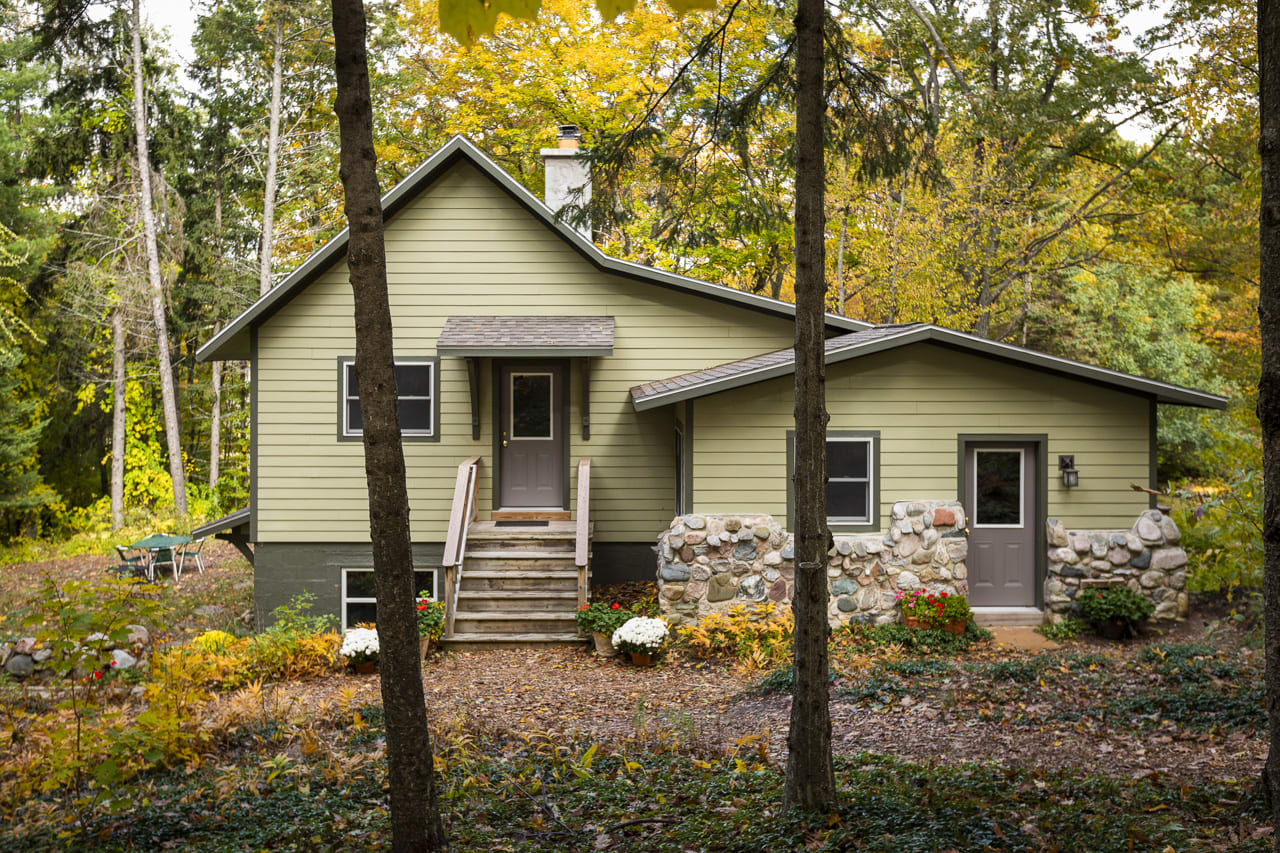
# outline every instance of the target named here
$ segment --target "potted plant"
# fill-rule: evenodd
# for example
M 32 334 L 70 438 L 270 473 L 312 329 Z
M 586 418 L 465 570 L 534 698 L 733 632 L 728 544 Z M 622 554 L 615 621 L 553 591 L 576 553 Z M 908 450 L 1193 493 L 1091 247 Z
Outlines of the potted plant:
M 358 628 L 347 630 L 343 637 L 340 653 L 345 659 L 348 665 L 360 674 L 369 674 L 373 672 L 377 664 L 379 652 L 379 643 L 377 631 L 373 628 Z
M 930 628 L 941 629 L 959 637 L 963 633 L 972 612 L 965 596 L 953 595 L 945 591 L 935 595 L 921 590 L 904 595 L 900 591 L 897 596 L 904 623 L 910 628 Z
M 617 601 L 607 604 L 603 602 L 595 602 L 588 605 L 583 605 L 576 614 L 576 619 L 579 630 L 592 636 L 597 656 L 612 657 L 617 653 L 611 641 L 615 631 L 633 617 L 634 613 L 621 607 Z
M 416 603 L 417 620 L 420 642 L 420 658 L 425 658 L 433 646 L 443 634 L 445 623 L 445 602 L 433 600 L 427 592 L 423 591 L 419 593 Z
M 615 631 L 612 637 L 612 645 L 619 651 L 629 654 L 635 666 L 650 666 L 654 654 L 661 650 L 669 635 L 669 628 L 663 620 L 656 618 L 636 616 L 628 620 Z
M 1104 590 L 1096 591 L 1083 591 L 1078 599 L 1081 614 L 1093 627 L 1096 632 L 1105 638 L 1118 640 L 1136 635 L 1136 628 L 1153 614 L 1154 606 L 1151 601 L 1127 586 L 1116 586 Z

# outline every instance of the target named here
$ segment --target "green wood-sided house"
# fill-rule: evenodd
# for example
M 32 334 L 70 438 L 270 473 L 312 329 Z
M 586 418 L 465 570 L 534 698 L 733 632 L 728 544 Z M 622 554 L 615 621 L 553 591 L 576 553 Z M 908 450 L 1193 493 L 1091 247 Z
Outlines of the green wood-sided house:
M 448 600 L 454 640 L 566 639 L 589 583 L 662 577 L 665 604 L 694 619 L 710 588 L 734 590 L 732 598 L 761 599 L 758 582 L 731 554 L 744 551 L 741 524 L 712 546 L 705 532 L 738 515 L 760 532 L 770 592 L 787 579 L 794 311 L 790 304 L 612 258 L 555 214 L 589 180 L 571 136 L 547 152 L 548 207 L 466 140 L 457 136 L 385 196 L 386 250 L 416 565 L 423 587 Z M 1132 484 L 1154 485 L 1157 404 L 1224 408 L 1218 396 L 1074 362 L 928 325 L 876 326 L 829 314 L 827 335 L 831 527 L 852 536 L 850 556 L 881 540 L 894 552 L 914 519 L 946 521 L 948 500 L 963 509 L 951 536 L 968 530 L 968 591 L 976 605 L 1044 610 L 1055 538 L 1054 528 L 1125 529 L 1151 504 Z M 200 360 L 248 360 L 251 373 L 251 505 L 200 530 L 253 543 L 258 615 L 306 590 L 347 625 L 374 618 L 373 592 L 352 313 L 343 231 L 199 350 Z M 1065 486 L 1062 465 L 1078 471 L 1078 486 Z

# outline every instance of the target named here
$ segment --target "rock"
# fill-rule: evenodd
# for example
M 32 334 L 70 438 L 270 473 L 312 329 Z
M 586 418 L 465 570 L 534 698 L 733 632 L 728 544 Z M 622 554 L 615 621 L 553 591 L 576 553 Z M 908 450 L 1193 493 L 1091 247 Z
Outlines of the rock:
M 1110 562 L 1103 560 L 1094 560 L 1089 563 L 1089 567 L 1092 571 L 1100 573 L 1110 573 L 1114 568 Z
M 1162 572 L 1153 569 L 1145 572 L 1139 577 L 1139 582 L 1143 588 L 1154 588 L 1163 584 L 1164 576 Z
M 1068 540 L 1065 527 L 1057 518 L 1048 518 L 1046 524 L 1048 544 L 1052 547 L 1068 547 Z
M 25 678 L 31 676 L 34 671 L 35 665 L 32 655 L 28 654 L 14 653 L 6 663 L 4 668 L 6 673 L 18 678 Z
M 743 526 L 741 520 L 733 517 L 725 519 L 724 524 L 724 529 L 729 532 L 732 533 L 739 531 Z
M 949 508 L 941 507 L 933 509 L 933 526 L 953 526 L 957 523 L 954 511 Z
M 1060 547 L 1049 550 L 1048 558 L 1051 562 L 1067 564 L 1074 564 L 1078 562 L 1079 558 L 1074 550 L 1066 547 Z
M 784 560 L 790 560 L 794 559 L 794 541 L 790 537 L 782 549 L 781 554 Z
M 1152 555 L 1150 551 L 1144 551 L 1130 558 L 1130 566 L 1135 569 L 1142 570 L 1147 568 L 1151 565 Z
M 919 539 L 914 536 L 905 536 L 898 544 L 896 551 L 900 557 L 908 557 L 914 554 L 919 549 L 920 545 Z
M 33 661 L 37 664 L 41 664 L 50 659 L 53 655 L 53 650 L 45 648 L 36 650 L 32 655 Z
M 695 581 L 687 584 L 684 592 L 683 599 L 692 602 L 696 602 L 702 599 L 705 595 L 707 587 L 706 582 Z
M 690 577 L 691 573 L 690 566 L 679 563 L 664 563 L 660 572 L 660 577 L 665 581 L 687 581 Z
M 769 539 L 770 535 L 770 531 L 767 526 L 765 527 L 758 527 L 754 529 L 754 535 L 756 539 L 765 540 Z
M 919 518 L 911 519 L 911 533 L 919 534 L 923 531 L 924 527 L 923 521 Z
M 1177 597 L 1176 601 L 1178 618 L 1186 618 L 1189 611 L 1189 598 L 1187 592 L 1180 592 Z
M 967 558 L 969 547 L 967 539 L 954 540 L 947 543 L 947 547 L 950 557 L 953 562 L 960 562 Z
M 779 571 L 775 568 L 771 567 L 767 567 L 761 573 L 767 583 L 772 583 L 779 579 L 780 575 Z
M 890 529 L 888 540 L 885 543 L 891 546 L 900 541 L 903 537 L 903 532 L 896 526 Z
M 768 551 L 763 558 L 763 562 L 766 566 L 775 567 L 781 565 L 783 561 L 782 555 L 776 551 Z
M 866 543 L 860 538 L 853 541 L 854 555 L 860 558 L 866 557 L 868 552 Z
M 1107 539 L 1110 548 L 1125 547 L 1126 543 L 1125 535 L 1120 532 L 1116 532 L 1109 535 Z
M 932 561 L 934 554 L 934 549 L 922 549 L 914 553 L 911 557 L 911 563 L 918 565 L 924 565 L 928 564 Z
M 686 546 L 680 550 L 679 555 L 681 561 L 688 563 L 692 562 L 695 555 L 691 548 Z
M 878 554 L 884 549 L 885 545 L 880 539 L 868 539 L 864 543 L 860 539 L 860 544 L 865 544 L 865 547 L 867 554 Z
M 1064 565 L 1059 569 L 1058 574 L 1063 578 L 1083 578 L 1087 576 L 1085 571 L 1074 565 Z
M 878 609 L 880 602 L 880 592 L 878 587 L 868 586 L 860 590 L 856 597 L 857 606 L 859 610 L 871 610 Z
M 710 580 L 707 592 L 707 601 L 712 602 L 726 601 L 734 597 L 736 593 L 736 582 L 730 574 L 713 574 Z
M 1180 532 L 1176 524 L 1171 517 L 1165 516 L 1160 523 L 1161 530 L 1167 542 L 1174 543 L 1180 541 Z
M 194 609 L 195 615 L 205 618 L 213 618 L 225 614 L 226 610 L 224 607 L 217 605 L 203 605 Z
M 677 551 L 683 547 L 685 543 L 685 539 L 683 535 L 671 534 L 668 538 L 668 543 L 673 551 Z
M 857 606 L 853 598 L 846 596 L 842 596 L 837 601 L 837 608 L 842 612 L 852 612 L 856 610 Z
M 900 571 L 897 577 L 897 585 L 900 589 L 908 591 L 917 589 L 922 587 L 923 585 L 917 575 L 909 571 Z
M 923 525 L 926 529 L 934 527 L 934 512 L 930 510 L 925 512 L 925 513 L 921 518 Z
M 1151 512 L 1159 512 L 1157 511 L 1149 511 L 1144 513 L 1140 516 L 1133 529 L 1143 542 L 1149 544 L 1159 544 L 1163 541 L 1163 536 L 1158 522 L 1153 520 L 1150 516 Z
M 1131 531 L 1125 534 L 1125 545 L 1131 552 L 1138 553 L 1145 549 L 1140 537 Z
M 963 580 L 967 578 L 967 567 L 964 562 L 954 563 L 951 569 L 953 576 L 958 580 Z
M 852 542 L 848 539 L 840 539 L 835 542 L 835 549 L 840 556 L 850 556 L 853 552 L 853 547 Z
M 1176 547 L 1172 548 L 1163 548 L 1152 552 L 1151 569 L 1170 570 L 1180 568 L 1187 564 L 1187 555 L 1183 549 Z
M 1105 557 L 1107 553 L 1107 545 L 1106 538 L 1100 534 L 1091 534 L 1089 538 L 1090 542 L 1090 550 L 1093 557 L 1100 559 Z
M 117 649 L 112 652 L 111 666 L 115 669 L 119 670 L 130 669 L 136 665 L 137 659 L 123 649 Z
M 15 642 L 12 653 L 16 655 L 24 655 L 29 656 L 33 654 L 37 646 L 37 639 L 32 637 L 24 637 Z
M 766 595 L 765 583 L 761 576 L 753 574 L 740 581 L 738 587 L 738 597 L 752 601 L 759 601 L 764 599 Z
M 841 577 L 833 582 L 831 589 L 832 595 L 850 595 L 857 591 L 857 584 L 852 580 L 846 577 Z
M 1075 532 L 1069 533 L 1070 546 L 1079 554 L 1084 554 L 1090 551 L 1091 545 L 1089 538 L 1086 534 Z
M 924 531 L 921 537 L 922 546 L 925 548 L 932 548 L 938 541 L 940 537 L 936 529 L 929 528 Z
M 752 560 L 756 557 L 757 550 L 753 540 L 747 539 L 748 540 L 738 542 L 734 549 L 733 553 L 734 559 L 745 560 Z
M 677 600 L 683 597 L 685 590 L 685 585 L 669 583 L 662 586 L 662 596 L 670 600 Z
M 1114 565 L 1119 566 L 1127 564 L 1130 559 L 1130 551 L 1123 545 L 1116 547 L 1112 547 L 1108 550 L 1107 559 Z
M 911 520 L 905 519 L 895 523 L 894 528 L 898 530 L 904 535 L 908 535 L 914 532 L 913 529 Z
M 892 512 L 891 512 L 893 519 L 898 520 L 905 518 L 906 514 L 906 508 L 904 503 L 896 501 L 892 508 Z
M 909 503 L 906 509 L 906 514 L 912 517 L 921 516 L 927 511 L 928 507 L 922 502 L 914 501 Z
M 710 566 L 701 564 L 695 564 L 691 570 L 690 576 L 693 581 L 708 581 L 711 575 L 711 571 Z
M 706 534 L 700 531 L 689 531 L 684 535 L 685 544 L 689 546 L 699 545 L 705 542 L 706 538 Z
M 695 515 L 690 515 L 685 517 L 684 522 L 685 526 L 691 530 L 703 530 L 706 526 L 706 521 L 704 517 Z
M 786 600 L 787 596 L 787 583 L 785 579 L 779 578 L 770 587 L 768 591 L 768 597 L 771 601 L 778 602 Z
M 1171 574 L 1169 580 L 1169 584 L 1173 589 L 1180 590 L 1185 589 L 1187 574 L 1184 570 L 1182 571 L 1177 571 Z
M 1159 619 L 1177 619 L 1178 611 L 1177 601 L 1173 600 L 1166 600 L 1157 605 L 1154 612 L 1154 618 Z
M 0 646 L 0 667 L 2 667 L 13 653 L 13 645 L 10 643 L 5 643 Z

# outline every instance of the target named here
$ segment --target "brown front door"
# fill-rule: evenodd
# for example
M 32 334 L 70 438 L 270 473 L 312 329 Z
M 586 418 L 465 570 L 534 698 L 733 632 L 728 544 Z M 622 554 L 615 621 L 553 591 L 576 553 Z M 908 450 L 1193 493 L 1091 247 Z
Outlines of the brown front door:
M 984 442 L 966 445 L 964 502 L 969 521 L 968 583 L 971 603 L 976 606 L 1035 606 L 1036 493 L 1037 461 L 1036 444 Z
M 564 509 L 565 472 L 563 407 L 566 372 L 563 365 L 507 363 L 499 369 L 500 497 L 501 508 L 545 508 Z

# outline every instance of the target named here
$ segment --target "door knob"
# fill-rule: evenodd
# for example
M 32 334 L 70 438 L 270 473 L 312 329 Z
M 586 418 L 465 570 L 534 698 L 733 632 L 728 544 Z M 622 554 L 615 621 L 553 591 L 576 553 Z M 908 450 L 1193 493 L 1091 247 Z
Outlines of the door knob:
M 503 447 L 507 447 L 509 442 L 505 439 L 503 439 L 502 444 Z

